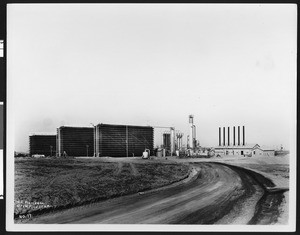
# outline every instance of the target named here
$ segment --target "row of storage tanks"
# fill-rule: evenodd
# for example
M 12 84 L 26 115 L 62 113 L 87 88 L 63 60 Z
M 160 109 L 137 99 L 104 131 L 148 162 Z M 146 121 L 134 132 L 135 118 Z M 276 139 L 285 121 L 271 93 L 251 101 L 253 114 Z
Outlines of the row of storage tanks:
M 92 127 L 84 127 L 62 126 L 58 128 L 56 135 L 42 134 L 33 134 L 29 136 L 29 151 L 30 155 L 61 156 L 101 156 L 120 157 L 141 156 L 145 149 L 149 149 L 151 153 L 153 152 L 154 138 L 154 128 L 149 126 L 116 125 L 106 124 L 99 124 Z

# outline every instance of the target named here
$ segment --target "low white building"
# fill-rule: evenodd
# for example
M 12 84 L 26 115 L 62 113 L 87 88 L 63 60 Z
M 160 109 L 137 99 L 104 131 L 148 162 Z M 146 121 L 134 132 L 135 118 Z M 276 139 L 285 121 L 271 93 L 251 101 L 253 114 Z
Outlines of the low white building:
M 253 147 L 252 154 L 255 156 L 259 155 L 268 156 L 275 156 L 275 150 L 273 150 L 269 148 L 264 146 L 260 146 L 257 144 Z
M 214 148 L 215 152 L 215 155 L 234 155 L 253 156 L 274 156 L 275 154 L 275 150 L 271 150 L 270 148 L 262 147 L 260 145 L 256 144 L 247 144 L 249 145 L 231 146 L 218 146 Z

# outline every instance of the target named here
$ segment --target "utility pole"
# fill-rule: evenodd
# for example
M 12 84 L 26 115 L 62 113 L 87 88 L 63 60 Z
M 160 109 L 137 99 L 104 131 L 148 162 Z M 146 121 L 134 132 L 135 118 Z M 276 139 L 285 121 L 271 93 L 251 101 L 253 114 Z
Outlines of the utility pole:
M 96 131 L 97 131 L 96 127 L 93 123 L 89 123 L 93 126 L 93 138 L 94 142 L 93 140 L 94 152 L 94 157 L 96 157 L 96 149 L 97 139 L 96 136 L 97 138 L 96 134 L 97 135 Z
M 52 157 L 52 150 L 53 146 L 50 145 L 50 157 Z

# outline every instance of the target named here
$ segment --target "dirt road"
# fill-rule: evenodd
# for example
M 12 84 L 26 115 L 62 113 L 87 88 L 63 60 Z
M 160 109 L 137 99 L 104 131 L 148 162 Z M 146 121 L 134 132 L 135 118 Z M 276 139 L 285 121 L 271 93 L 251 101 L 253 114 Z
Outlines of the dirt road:
M 78 207 L 33 218 L 29 223 L 45 223 L 49 224 L 58 223 L 85 223 L 110 224 L 114 223 L 121 224 L 211 224 L 221 222 L 222 224 L 231 223 L 247 224 L 254 215 L 256 202 L 263 196 L 263 190 L 251 177 L 243 172 L 224 165 L 211 163 L 195 163 L 192 165 L 198 169 L 198 174 L 196 179 L 184 184 L 179 185 L 156 191 L 125 196 L 104 201 L 85 206 Z

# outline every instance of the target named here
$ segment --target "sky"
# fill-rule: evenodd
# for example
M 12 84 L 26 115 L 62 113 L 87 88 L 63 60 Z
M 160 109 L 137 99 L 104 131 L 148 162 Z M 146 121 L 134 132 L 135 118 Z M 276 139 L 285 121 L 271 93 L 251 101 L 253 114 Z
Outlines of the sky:
M 218 142 L 218 127 L 246 126 L 246 143 L 257 143 L 261 145 L 289 147 L 292 136 L 296 129 L 296 66 L 297 8 L 295 4 L 175 4 L 9 4 L 7 8 L 7 56 L 8 106 L 9 111 L 8 124 L 14 127 L 15 150 L 20 151 L 28 151 L 28 137 L 30 133 L 43 132 L 56 132 L 56 128 L 62 125 L 88 126 L 99 123 L 162 126 L 174 126 L 176 130 L 184 132 L 184 145 L 189 131 L 188 115 L 193 114 L 196 127 L 197 138 L 202 146 L 216 146 Z

